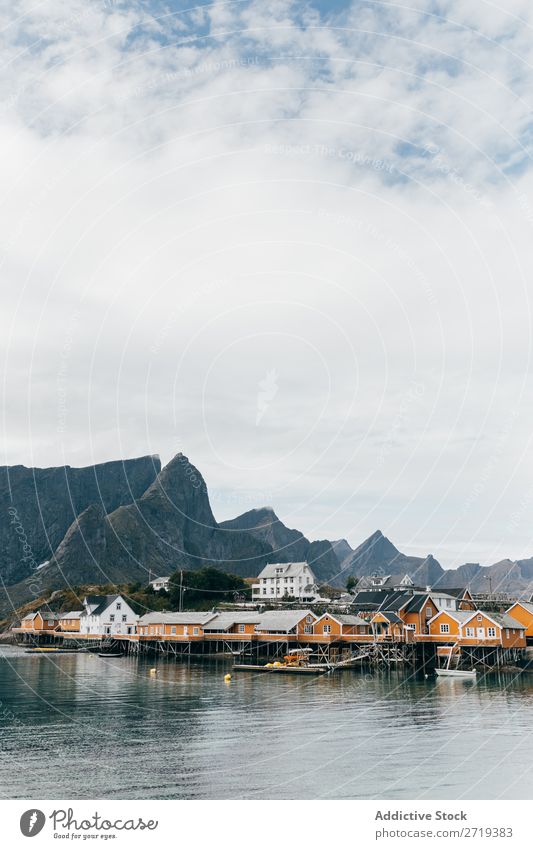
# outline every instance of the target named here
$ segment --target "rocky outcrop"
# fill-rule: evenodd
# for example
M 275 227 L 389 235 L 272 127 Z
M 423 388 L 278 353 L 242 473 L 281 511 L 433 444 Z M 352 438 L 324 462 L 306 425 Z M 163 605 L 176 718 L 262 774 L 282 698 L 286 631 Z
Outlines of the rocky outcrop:
M 121 505 L 129 504 L 142 495 L 160 471 L 159 457 L 147 456 L 136 459 L 105 463 L 83 468 L 61 467 L 40 469 L 17 466 L 0 468 L 0 574 L 5 584 L 12 584 L 30 575 L 45 561 L 50 559 L 71 525 L 86 508 L 93 504 L 99 505 L 106 515 Z
M 221 523 L 220 527 L 229 532 L 246 532 L 269 546 L 271 553 L 271 562 L 292 562 L 307 561 L 319 582 L 336 581 L 340 563 L 331 542 L 327 540 L 320 540 L 311 542 L 299 531 L 286 527 L 270 506 L 249 511 L 233 519 Z
M 351 553 L 341 564 L 340 578 L 344 584 L 348 577 L 352 575 L 356 577 L 371 575 L 408 574 L 416 585 L 425 586 L 434 584 L 439 581 L 444 572 L 440 564 L 431 554 L 424 557 L 418 557 L 406 555 L 399 551 L 393 544 L 381 531 L 377 530 Z

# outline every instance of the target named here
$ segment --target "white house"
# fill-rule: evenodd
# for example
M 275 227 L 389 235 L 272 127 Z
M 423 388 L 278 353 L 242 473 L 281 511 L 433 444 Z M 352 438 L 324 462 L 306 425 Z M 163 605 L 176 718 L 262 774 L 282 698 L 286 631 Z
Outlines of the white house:
M 169 591 L 170 581 L 170 576 L 163 576 L 150 581 L 149 584 L 154 590 L 154 591 L 158 591 L 163 590 L 167 592 Z
M 317 595 L 316 578 L 306 561 L 295 563 L 288 563 L 268 564 L 259 575 L 256 583 L 252 585 L 252 598 L 256 601 L 270 601 L 274 599 L 281 600 L 284 596 L 288 595 L 302 601 L 313 601 Z
M 121 595 L 95 596 L 91 595 L 84 599 L 84 610 L 80 617 L 80 634 L 109 635 L 133 635 L 136 631 L 136 627 L 139 617 Z

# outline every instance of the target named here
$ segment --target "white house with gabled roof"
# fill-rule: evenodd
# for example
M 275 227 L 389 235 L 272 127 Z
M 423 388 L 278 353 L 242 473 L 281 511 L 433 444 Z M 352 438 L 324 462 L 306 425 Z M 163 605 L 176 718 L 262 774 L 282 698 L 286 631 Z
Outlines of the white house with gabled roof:
M 84 610 L 80 616 L 80 634 L 112 636 L 124 636 L 136 634 L 136 628 L 139 617 L 124 598 L 120 595 L 110 595 L 100 596 L 93 595 L 84 597 Z
M 256 582 L 252 586 L 252 600 L 257 601 L 263 601 L 282 600 L 284 596 L 291 596 L 301 601 L 312 602 L 318 595 L 315 576 L 308 563 L 304 562 L 268 564 L 259 575 Z

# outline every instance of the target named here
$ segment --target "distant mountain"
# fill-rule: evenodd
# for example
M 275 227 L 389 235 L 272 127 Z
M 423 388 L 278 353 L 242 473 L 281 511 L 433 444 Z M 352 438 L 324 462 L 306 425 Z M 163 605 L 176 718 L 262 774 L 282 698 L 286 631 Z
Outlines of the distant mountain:
M 228 571 L 247 576 L 256 573 L 269 559 L 272 549 L 249 533 L 229 534 L 219 528 L 212 513 L 205 483 L 200 473 L 183 454 L 178 454 L 159 474 L 143 495 L 132 504 L 119 507 L 107 515 L 100 505 L 93 505 L 83 512 L 71 526 L 50 562 L 42 571 L 42 582 L 55 587 L 67 583 L 148 581 L 150 575 L 168 574 L 181 566 L 187 569 L 194 569 L 211 564 Z
M 468 585 L 472 591 L 479 593 L 504 592 L 520 594 L 529 596 L 533 591 L 533 558 L 515 561 L 506 558 L 490 566 L 484 567 L 477 563 L 469 563 L 452 570 L 446 570 L 438 584 L 442 589 Z
M 251 510 L 233 519 L 222 522 L 219 527 L 229 532 L 240 532 L 245 531 L 269 546 L 272 553 L 271 562 L 297 562 L 307 560 L 316 576 L 320 582 L 335 580 L 338 572 L 340 563 L 332 543 L 327 540 L 322 540 L 310 542 L 300 531 L 286 527 L 270 506 Z
M 352 548 L 345 538 L 340 540 L 332 541 L 331 545 L 340 563 L 347 559 L 353 552 Z
M 399 551 L 381 531 L 377 530 L 351 553 L 341 564 L 341 579 L 344 584 L 350 575 L 358 577 L 365 575 L 408 574 L 415 584 L 423 586 L 436 584 L 445 572 L 436 559 L 430 554 L 424 558 L 405 555 Z
M 51 468 L 28 468 L 24 466 L 0 467 L 0 576 L 5 584 L 13 584 L 31 574 L 43 562 L 50 559 L 73 521 L 91 504 L 99 504 L 107 514 L 121 505 L 130 504 L 143 493 L 159 473 L 161 465 L 158 457 L 147 456 L 136 459 L 110 462 L 83 468 L 66 466 Z
M 0 613 L 42 594 L 42 589 L 56 589 L 69 585 L 144 582 L 151 576 L 169 574 L 179 568 L 196 569 L 209 564 L 245 577 L 255 577 L 267 562 L 308 561 L 320 583 L 326 582 L 342 588 L 349 576 L 388 575 L 409 575 L 416 585 L 449 588 L 467 585 L 476 592 L 502 591 L 530 594 L 533 588 L 533 558 L 516 561 L 504 560 L 487 568 L 473 562 L 445 572 L 433 555 L 418 557 L 402 554 L 379 529 L 354 550 L 345 539 L 310 541 L 301 531 L 286 527 L 270 506 L 251 510 L 231 520 L 217 523 L 211 509 L 206 485 L 201 473 L 180 453 L 161 470 L 157 456 L 107 463 L 85 468 L 28 469 L 21 466 L 0 468 L 0 574 L 5 590 L 0 600 Z

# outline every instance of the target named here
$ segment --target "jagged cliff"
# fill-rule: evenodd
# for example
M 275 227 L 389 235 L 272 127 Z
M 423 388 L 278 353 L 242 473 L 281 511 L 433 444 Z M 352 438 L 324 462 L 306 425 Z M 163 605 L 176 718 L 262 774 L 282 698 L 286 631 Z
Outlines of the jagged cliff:
M 142 495 L 161 469 L 159 457 L 147 456 L 136 459 L 104 463 L 84 468 L 61 467 L 40 469 L 17 466 L 0 468 L 0 574 L 5 584 L 13 584 L 32 574 L 41 563 L 50 559 L 73 522 L 91 504 L 98 504 L 106 514 L 122 505 L 129 504 Z
M 272 552 L 273 562 L 295 562 L 307 560 L 319 581 L 328 581 L 335 580 L 339 567 L 339 561 L 331 542 L 327 540 L 322 540 L 311 542 L 299 531 L 286 527 L 277 516 L 270 506 L 249 511 L 234 519 L 222 522 L 220 527 L 232 532 L 245 531 L 268 545 Z

